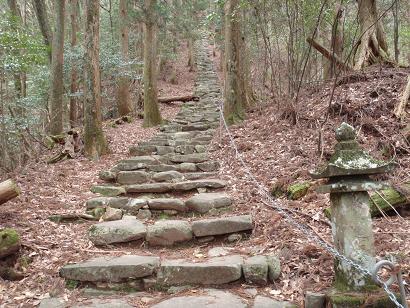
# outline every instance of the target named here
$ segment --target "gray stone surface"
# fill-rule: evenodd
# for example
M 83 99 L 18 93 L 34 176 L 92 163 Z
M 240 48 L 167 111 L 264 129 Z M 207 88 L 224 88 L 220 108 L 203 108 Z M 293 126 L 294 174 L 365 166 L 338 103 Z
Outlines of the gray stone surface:
M 173 260 L 163 261 L 158 276 L 159 283 L 165 285 L 221 285 L 241 279 L 243 259 L 241 256 L 227 256 L 210 259 L 203 263 L 195 263 L 183 260 Z
M 100 207 L 110 207 L 120 209 L 131 215 L 137 215 L 139 209 L 140 209 L 147 205 L 147 201 L 143 199 L 138 199 L 123 197 L 100 197 L 91 199 L 86 202 L 86 206 L 87 210 L 91 210 Z
M 211 210 L 211 209 L 225 207 L 229 206 L 233 203 L 231 199 L 226 193 L 201 193 L 203 194 L 198 194 L 192 197 L 186 201 L 186 205 L 190 210 L 201 213 L 205 213 Z
M 195 189 L 200 188 L 212 188 L 216 189 L 218 188 L 222 188 L 226 186 L 226 182 L 222 180 L 214 179 L 203 179 L 201 180 L 187 181 L 176 183 L 173 186 L 175 190 L 182 191 L 186 191 Z
M 225 247 L 214 247 L 208 251 L 208 256 L 211 257 L 218 257 L 225 256 L 229 255 L 229 254 L 232 249 L 233 248 Z
M 268 268 L 268 277 L 271 282 L 273 282 L 279 278 L 281 271 L 281 266 L 279 258 L 276 256 L 267 256 Z
M 297 306 L 288 302 L 284 302 L 275 300 L 268 297 L 260 296 L 256 296 L 252 308 L 297 308 Z
M 143 171 L 120 171 L 117 176 L 117 182 L 120 184 L 140 184 L 145 183 L 149 181 L 150 177 L 148 173 Z
M 196 164 L 192 163 L 182 163 L 178 165 L 176 165 L 177 170 L 183 173 L 192 172 L 196 172 L 198 170 L 196 166 Z
M 305 297 L 304 308 L 325 308 L 325 302 L 326 298 L 325 294 L 320 293 L 316 293 L 308 291 L 307 291 L 305 295 Z
M 238 296 L 226 291 L 214 290 L 207 290 L 206 294 L 200 294 L 192 296 L 183 296 L 171 298 L 159 303 L 152 306 L 152 308 L 184 308 L 188 307 L 203 308 L 246 308 L 247 306 L 246 302 Z
M 123 211 L 121 209 L 117 209 L 109 207 L 107 207 L 105 212 L 102 217 L 102 220 L 105 221 L 112 221 L 121 220 L 123 215 Z
M 208 156 L 204 153 L 196 153 L 192 154 L 180 155 L 178 154 L 170 156 L 170 161 L 174 163 L 200 163 L 204 162 L 208 160 Z
M 46 298 L 42 300 L 39 306 L 39 308 L 63 308 L 67 307 L 67 305 L 65 301 L 61 298 L 57 298 L 51 297 L 50 298 Z
M 209 162 L 197 163 L 196 165 L 198 169 L 202 171 L 207 172 L 217 171 L 219 168 L 220 167 L 218 162 L 212 161 L 207 161 Z
M 184 178 L 183 174 L 177 171 L 167 171 L 163 172 L 160 172 L 153 175 L 152 179 L 156 182 L 175 182 L 182 181 Z
M 246 282 L 256 284 L 262 285 L 267 284 L 268 280 L 268 267 L 267 258 L 264 256 L 254 256 L 249 258 L 245 259 L 243 266 L 243 271 L 244 277 Z
M 102 299 L 97 299 L 93 298 L 95 299 L 90 299 L 86 301 L 82 301 L 82 302 L 71 307 L 76 308 L 132 308 L 135 306 L 130 305 L 126 300 L 120 299 L 114 299 L 110 298 Z
M 147 220 L 151 218 L 152 216 L 152 214 L 150 210 L 148 209 L 140 209 L 137 214 L 137 216 L 136 214 L 137 219 L 142 220 Z
M 154 225 L 148 226 L 146 240 L 150 245 L 161 246 L 170 246 L 176 243 L 190 241 L 193 237 L 191 226 L 188 222 L 180 220 L 164 220 L 160 221 L 157 221 Z
M 209 219 L 196 221 L 192 223 L 192 228 L 195 236 L 200 236 L 220 235 L 237 232 L 244 231 L 253 230 L 252 217 L 249 215 L 243 215 L 241 216 L 233 216 L 213 219 Z
M 185 204 L 182 200 L 173 198 L 158 198 L 154 199 L 148 200 L 148 205 L 151 210 L 174 210 L 179 212 L 183 212 L 187 211 Z
M 110 181 L 115 181 L 116 179 L 116 174 L 114 172 L 110 171 L 102 171 L 100 172 L 99 173 L 99 178 L 102 180 L 112 182 Z
M 156 152 L 156 147 L 152 145 L 139 145 L 137 146 L 131 146 L 129 147 L 129 151 L 130 155 L 135 156 L 147 156 L 152 154 Z
M 159 257 L 128 255 L 124 255 L 119 257 L 101 257 L 89 260 L 82 263 L 67 265 L 60 269 L 60 276 L 66 279 L 87 282 L 118 282 L 151 276 L 159 265 L 160 261 Z
M 113 197 L 121 195 L 126 193 L 125 188 L 121 186 L 117 186 L 101 185 L 96 185 L 91 188 L 91 190 L 93 193 L 97 193 L 107 197 Z
M 90 227 L 89 232 L 89 237 L 92 242 L 96 245 L 107 245 L 109 244 L 127 242 L 142 239 L 146 236 L 146 228 L 144 224 L 139 221 L 134 217 L 130 216 L 124 216 L 123 220 L 111 221 L 107 222 L 99 223 Z
M 172 190 L 173 188 L 173 183 L 149 183 L 145 184 L 129 185 L 125 186 L 125 189 L 127 193 L 159 193 L 168 192 Z

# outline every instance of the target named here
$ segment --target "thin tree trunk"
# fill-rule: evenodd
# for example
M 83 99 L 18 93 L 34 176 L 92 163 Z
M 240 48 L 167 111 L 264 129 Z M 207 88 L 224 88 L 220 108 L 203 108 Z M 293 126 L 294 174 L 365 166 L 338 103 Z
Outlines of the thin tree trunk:
M 397 0 L 393 7 L 394 27 L 394 44 L 395 58 L 395 62 L 398 63 L 399 61 L 400 52 L 399 47 L 399 11 L 400 1 Z
M 157 72 L 157 36 L 156 34 L 157 30 L 155 8 L 157 0 L 145 0 L 145 9 L 146 13 L 144 27 L 144 71 L 143 75 L 144 85 L 144 127 L 150 127 L 160 124 L 162 121 L 158 106 Z
M 118 110 L 120 116 L 124 116 L 132 112 L 132 108 L 130 100 L 130 94 L 129 89 L 130 83 L 130 79 L 127 75 L 127 65 L 123 64 L 123 69 L 121 70 L 121 74 L 118 80 L 117 98 L 117 102 Z M 120 37 L 121 47 L 122 63 L 129 63 L 129 46 L 128 29 L 127 0 L 120 0 L 119 4 L 120 16 Z
M 78 126 L 79 110 L 79 100 L 76 94 L 79 89 L 78 80 L 78 76 L 77 63 L 73 62 L 71 69 L 71 81 L 70 90 L 71 94 L 70 101 L 70 125 L 72 128 Z M 78 0 L 69 0 L 70 4 L 71 33 L 71 47 L 74 49 L 77 45 L 77 34 L 79 29 L 78 25 L 79 7 Z
M 251 96 L 246 92 L 250 87 L 246 85 L 247 79 L 246 65 L 244 64 L 243 49 L 246 47 L 242 41 L 241 28 L 241 18 L 242 16 L 239 5 L 240 0 L 228 0 L 225 4 L 225 85 L 224 94 L 225 98 L 224 111 L 225 120 L 230 124 L 243 120 L 245 117 L 245 107 L 251 104 L 249 100 Z
M 57 1 L 56 0 L 55 7 L 56 25 L 53 37 L 53 41 L 51 77 L 51 94 L 50 115 L 51 113 L 50 130 L 51 134 L 56 135 L 62 133 L 63 129 L 63 95 L 64 91 L 63 78 L 64 45 L 64 24 L 65 4 L 65 0 Z
M 33 0 L 33 5 L 36 12 L 36 14 L 41 32 L 43 37 L 44 43 L 48 49 L 49 60 L 51 63 L 52 57 L 52 32 L 49 24 L 47 11 L 45 1 L 43 0 Z
M 338 5 L 335 16 L 334 23 L 332 29 L 332 39 L 331 37 L 332 54 L 339 58 L 339 59 L 343 59 L 343 38 L 344 34 L 343 31 L 343 27 L 345 15 L 345 10 L 342 5 Z M 331 63 L 330 77 L 333 77 L 338 74 L 338 67 L 334 60 Z
M 188 44 L 188 61 L 189 71 L 191 72 L 195 70 L 194 50 L 194 40 L 192 36 L 192 33 L 189 33 Z
M 101 97 L 101 84 L 99 62 L 99 22 L 100 8 L 98 0 L 86 0 L 86 18 L 85 41 L 84 68 L 84 78 L 85 82 L 84 93 L 85 116 L 84 123 L 84 148 L 86 156 L 92 159 L 99 159 L 100 156 L 106 154 L 108 150 L 107 143 L 102 128 Z
M 381 20 L 378 20 L 378 13 L 376 4 L 376 0 L 358 0 L 358 14 L 361 33 L 361 37 L 358 51 L 360 52 L 354 68 L 359 70 L 372 64 L 384 62 L 388 59 L 388 49 L 384 29 Z

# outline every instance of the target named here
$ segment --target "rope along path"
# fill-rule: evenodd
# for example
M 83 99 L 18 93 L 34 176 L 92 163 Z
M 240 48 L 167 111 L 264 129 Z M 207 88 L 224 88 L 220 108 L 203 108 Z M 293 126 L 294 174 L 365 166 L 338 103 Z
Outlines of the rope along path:
M 223 115 L 223 101 L 219 105 L 221 128 L 224 128 L 230 141 L 230 145 L 235 152 L 236 157 L 240 162 L 247 176 L 257 188 L 260 195 L 270 201 L 271 205 L 268 207 L 274 209 L 283 216 L 288 223 L 300 231 L 312 242 L 318 244 L 336 258 L 346 263 L 363 275 L 371 278 L 384 289 L 391 301 L 399 308 L 408 308 L 406 302 L 405 294 L 401 294 L 404 304 L 405 305 L 400 304 L 395 295 L 389 288 L 388 284 L 380 279 L 369 270 L 341 254 L 333 247 L 321 239 L 303 224 L 299 222 L 291 216 L 279 202 L 272 197 L 268 191 L 255 177 L 243 159 L 241 154 L 237 147 Z

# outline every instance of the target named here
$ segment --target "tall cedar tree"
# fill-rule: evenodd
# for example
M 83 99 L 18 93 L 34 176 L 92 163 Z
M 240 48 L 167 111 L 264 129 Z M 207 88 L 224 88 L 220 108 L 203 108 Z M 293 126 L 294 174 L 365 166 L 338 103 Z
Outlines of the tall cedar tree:
M 54 135 L 61 134 L 63 130 L 63 95 L 64 91 L 63 78 L 64 45 L 64 24 L 65 4 L 65 0 L 55 1 L 55 29 L 53 37 L 52 50 L 51 73 L 51 83 L 50 122 L 50 132 Z
M 123 116 L 131 113 L 132 109 L 130 98 L 129 85 L 130 87 L 130 78 L 126 74 L 125 64 L 118 81 L 117 96 L 117 103 L 119 115 Z M 129 62 L 129 46 L 128 23 L 128 11 L 127 0 L 119 0 L 120 20 L 120 36 L 121 50 L 122 62 Z
M 144 127 L 149 127 L 159 125 L 162 121 L 158 105 L 157 73 L 157 37 L 156 10 L 157 0 L 144 0 L 144 11 L 145 15 L 144 24 L 144 70 L 143 74 L 144 90 Z
M 86 10 L 85 46 L 84 63 L 84 103 L 85 107 L 84 124 L 84 147 L 86 156 L 92 159 L 99 159 L 100 156 L 106 154 L 108 150 L 107 143 L 102 128 L 101 97 L 101 85 L 99 61 L 99 48 L 100 6 L 99 0 L 86 0 L 85 4 Z
M 75 94 L 79 91 L 78 78 L 78 74 L 77 65 L 74 63 L 71 68 L 71 81 L 70 90 L 71 94 L 70 101 L 70 124 L 72 128 L 78 125 L 79 111 L 79 102 L 78 98 Z M 70 6 L 71 33 L 71 47 L 74 49 L 77 45 L 77 36 L 79 29 L 78 23 L 79 9 L 79 5 L 78 0 L 69 0 Z

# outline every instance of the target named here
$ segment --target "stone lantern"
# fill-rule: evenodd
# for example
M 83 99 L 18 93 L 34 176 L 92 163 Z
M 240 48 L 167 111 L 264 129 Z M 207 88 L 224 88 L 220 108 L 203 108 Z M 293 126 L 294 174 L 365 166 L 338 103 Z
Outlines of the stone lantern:
M 394 164 L 376 160 L 360 148 L 356 138 L 356 133 L 353 127 L 344 122 L 336 131 L 337 144 L 334 153 L 325 167 L 310 174 L 315 179 L 325 178 L 329 179 L 327 184 L 318 188 L 319 193 L 330 193 L 332 233 L 335 247 L 342 254 L 369 271 L 373 270 L 375 263 L 375 256 L 374 241 L 370 211 L 370 198 L 367 191 L 385 189 L 385 184 L 371 180 L 369 176 L 389 172 L 393 169 Z M 334 288 L 340 292 L 361 292 L 377 290 L 377 286 L 370 277 L 365 277 L 345 261 L 335 260 L 335 275 Z

